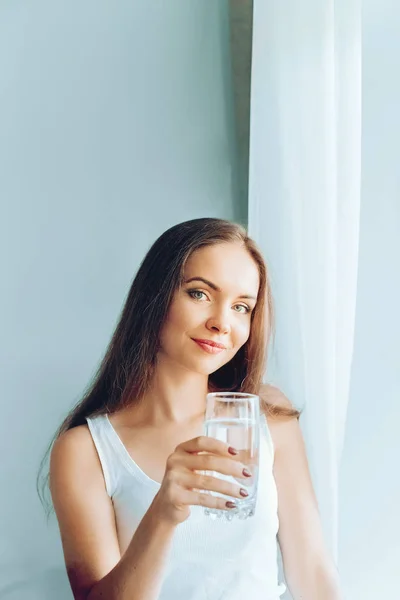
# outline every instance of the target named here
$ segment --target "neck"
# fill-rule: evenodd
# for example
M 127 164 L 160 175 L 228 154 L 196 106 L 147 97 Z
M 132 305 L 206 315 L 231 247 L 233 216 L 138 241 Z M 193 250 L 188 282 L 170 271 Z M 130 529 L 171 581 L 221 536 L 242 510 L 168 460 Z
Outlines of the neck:
M 182 424 L 191 422 L 204 417 L 206 402 L 206 395 L 208 391 L 208 376 L 188 370 L 178 365 L 168 362 L 164 358 L 159 358 L 151 386 L 137 408 L 140 413 L 142 419 L 154 425 L 163 424 Z

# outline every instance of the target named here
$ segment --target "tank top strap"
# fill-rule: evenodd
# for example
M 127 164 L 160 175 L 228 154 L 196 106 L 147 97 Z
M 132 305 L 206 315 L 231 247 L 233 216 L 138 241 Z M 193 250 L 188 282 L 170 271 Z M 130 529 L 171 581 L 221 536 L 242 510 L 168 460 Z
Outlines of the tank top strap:
M 273 464 L 275 451 L 273 440 L 272 437 L 266 416 L 263 412 L 260 419 L 260 425 L 261 433 L 262 437 L 266 443 L 267 450 Z
M 107 492 L 108 496 L 112 498 L 116 490 L 119 478 L 118 463 L 115 456 L 116 452 L 114 443 L 110 436 L 107 418 L 106 415 L 97 415 L 93 417 L 86 417 L 87 424 L 90 432 L 101 464 Z

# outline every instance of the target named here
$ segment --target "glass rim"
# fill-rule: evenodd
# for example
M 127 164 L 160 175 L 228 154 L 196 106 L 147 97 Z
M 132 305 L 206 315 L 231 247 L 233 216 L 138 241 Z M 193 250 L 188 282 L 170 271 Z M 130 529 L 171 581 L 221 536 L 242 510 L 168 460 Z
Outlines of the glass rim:
M 224 399 L 229 397 L 233 397 L 239 399 L 251 398 L 255 398 L 260 399 L 260 396 L 256 394 L 247 393 L 243 392 L 209 392 L 211 393 L 207 393 L 207 398 L 220 398 Z

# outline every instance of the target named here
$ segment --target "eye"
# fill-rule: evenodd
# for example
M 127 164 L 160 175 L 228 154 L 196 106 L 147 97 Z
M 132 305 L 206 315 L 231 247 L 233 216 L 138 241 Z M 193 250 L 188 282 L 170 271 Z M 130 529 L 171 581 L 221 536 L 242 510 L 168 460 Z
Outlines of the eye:
M 247 305 L 239 304 L 234 306 L 235 309 L 241 309 L 239 310 L 235 310 L 235 312 L 246 314 L 250 313 L 251 309 Z
M 190 297 L 196 300 L 200 301 L 207 298 L 206 294 L 203 292 L 199 290 L 188 290 L 188 292 L 187 292 Z

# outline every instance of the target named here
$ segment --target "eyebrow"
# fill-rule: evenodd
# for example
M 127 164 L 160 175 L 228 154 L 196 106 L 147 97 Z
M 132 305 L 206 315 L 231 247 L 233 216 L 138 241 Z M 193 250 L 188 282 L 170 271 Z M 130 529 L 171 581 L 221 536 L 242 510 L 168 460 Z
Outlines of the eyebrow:
M 194 281 L 200 281 L 204 283 L 209 287 L 215 291 L 217 292 L 221 292 L 221 288 L 220 288 L 215 284 L 205 278 L 196 276 L 191 278 L 184 281 L 185 284 L 187 284 Z M 254 296 L 249 294 L 245 294 L 238 297 L 241 299 L 250 299 L 255 301 L 258 299 Z

